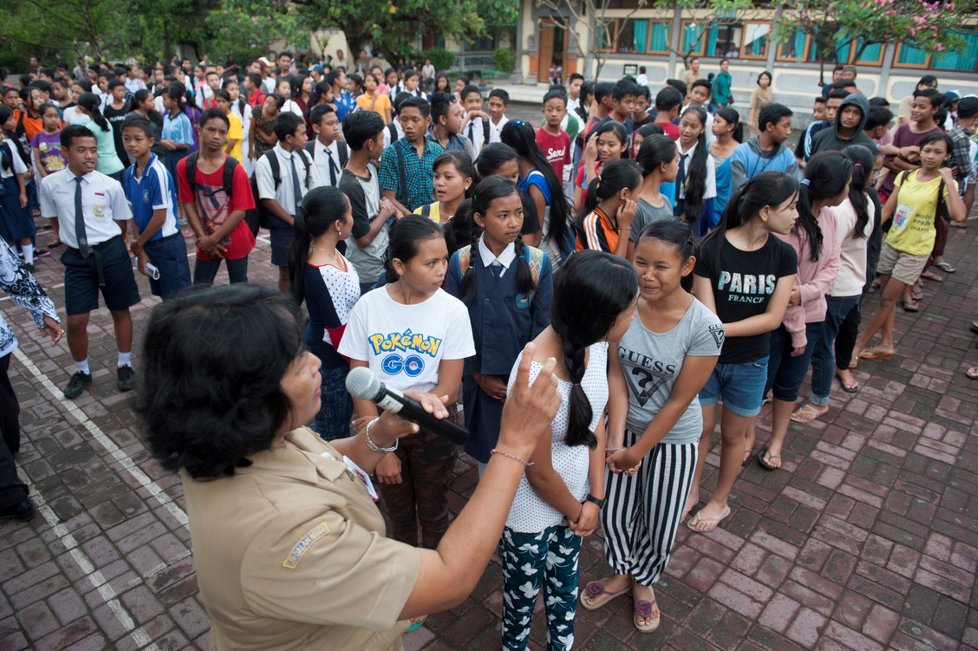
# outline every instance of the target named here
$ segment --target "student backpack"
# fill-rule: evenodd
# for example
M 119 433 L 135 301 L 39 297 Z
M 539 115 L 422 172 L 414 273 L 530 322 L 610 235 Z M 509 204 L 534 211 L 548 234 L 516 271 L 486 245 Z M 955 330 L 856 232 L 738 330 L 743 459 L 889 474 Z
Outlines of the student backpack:
M 535 289 L 538 285 L 541 274 L 547 257 L 547 253 L 534 247 L 528 246 L 524 246 L 523 258 L 528 264 L 531 274 L 532 282 L 534 289 L 529 292 L 527 300 L 532 301 Z M 471 244 L 459 249 L 457 253 L 456 262 L 452 271 L 456 274 L 458 281 L 460 285 L 465 273 L 471 266 Z
M 260 198 L 257 182 L 257 172 L 251 177 L 251 187 L 256 208 L 247 212 L 245 218 L 253 234 L 257 236 L 260 227 L 268 228 L 271 214 L 263 205 Z M 275 191 L 281 184 L 281 171 L 277 155 L 273 149 L 265 152 L 262 156 L 268 159 L 273 180 Z M 311 161 L 302 150 L 296 150 L 303 162 L 305 169 L 306 186 L 308 187 L 311 176 Z
M 390 144 L 394 144 L 401 137 L 398 133 L 396 125 L 392 122 L 386 126 L 390 137 Z
M 229 198 L 232 196 L 233 176 L 239 161 L 228 155 L 223 166 L 222 188 Z M 196 200 L 196 192 L 197 188 L 196 179 L 196 169 L 199 152 L 193 152 L 188 156 L 185 170 L 186 174 L 186 179 Z

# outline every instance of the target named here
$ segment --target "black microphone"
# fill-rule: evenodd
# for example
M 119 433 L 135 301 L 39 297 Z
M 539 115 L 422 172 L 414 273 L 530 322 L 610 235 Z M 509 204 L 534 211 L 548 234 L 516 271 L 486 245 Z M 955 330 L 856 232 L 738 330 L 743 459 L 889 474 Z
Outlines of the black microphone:
M 447 419 L 439 419 L 427 412 L 419 402 L 395 388 L 385 386 L 374 373 L 365 367 L 358 367 L 350 370 L 345 383 L 349 393 L 355 398 L 371 401 L 383 410 L 392 412 L 457 444 L 464 444 L 468 436 L 466 429 Z

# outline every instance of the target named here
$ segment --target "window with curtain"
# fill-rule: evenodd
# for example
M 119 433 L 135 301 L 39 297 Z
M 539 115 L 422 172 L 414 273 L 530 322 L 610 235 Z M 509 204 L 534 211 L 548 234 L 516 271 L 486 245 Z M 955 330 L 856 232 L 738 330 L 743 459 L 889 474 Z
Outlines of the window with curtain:
M 651 53 L 664 53 L 668 52 L 669 43 L 668 34 L 668 28 L 667 24 L 659 22 L 651 22 L 651 34 L 648 41 L 647 51 Z
M 883 48 L 881 44 L 877 43 L 866 47 L 854 62 L 858 64 L 864 64 L 877 65 L 881 64 L 883 55 Z M 858 51 L 858 45 L 861 45 L 863 39 L 859 39 L 856 41 L 857 45 L 854 51 Z
M 902 43 L 899 47 L 896 65 L 903 65 L 909 67 L 925 67 L 929 58 L 927 52 Z
M 743 29 L 742 25 L 738 23 L 729 23 L 718 26 L 718 31 L 716 47 L 716 56 L 734 58 L 739 56 Z
M 606 51 L 613 50 L 614 46 L 614 38 L 615 20 L 610 20 L 597 24 L 595 43 L 597 51 Z
M 780 43 L 777 54 L 777 59 L 792 61 L 803 60 L 805 57 L 808 37 L 803 28 L 792 28 L 789 33 L 786 40 Z
M 629 53 L 640 52 L 644 50 L 644 42 L 642 48 L 637 47 L 635 36 L 635 23 L 639 21 L 628 19 L 619 22 L 616 26 L 613 22 L 610 26 L 611 30 L 621 28 L 617 35 L 617 46 L 616 51 L 619 53 Z
M 838 59 L 838 45 L 835 34 L 837 28 L 832 25 L 826 25 L 819 29 L 809 40 L 808 62 L 814 63 L 825 62 L 834 63 L 839 60 L 843 62 L 847 59 Z
M 978 71 L 978 31 L 972 31 L 968 33 L 960 32 L 956 34 L 965 40 L 965 44 L 960 50 L 934 54 L 931 67 L 939 69 L 958 71 Z
M 687 23 L 683 22 L 680 45 L 680 50 L 685 53 L 690 52 L 696 55 L 703 55 L 703 39 L 702 37 L 707 26 L 701 23 Z
M 649 21 L 645 20 L 634 20 L 633 22 L 633 51 L 637 53 L 642 53 L 647 51 L 646 45 L 648 40 L 648 27 Z
M 744 30 L 744 40 L 742 50 L 742 56 L 746 58 L 764 58 L 766 55 L 771 28 L 770 23 L 746 23 Z
M 705 56 L 712 57 L 722 56 L 723 55 L 718 53 L 720 26 L 716 24 L 712 24 L 706 37 L 705 42 Z

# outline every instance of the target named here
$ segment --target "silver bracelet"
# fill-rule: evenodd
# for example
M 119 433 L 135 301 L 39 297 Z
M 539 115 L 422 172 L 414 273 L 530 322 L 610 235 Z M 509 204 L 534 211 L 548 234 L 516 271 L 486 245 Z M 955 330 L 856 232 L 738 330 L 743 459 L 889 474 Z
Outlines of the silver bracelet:
M 364 429 L 365 440 L 369 449 L 374 452 L 383 453 L 395 452 L 398 448 L 399 440 L 395 439 L 393 446 L 389 447 L 383 447 L 376 444 L 371 438 L 369 430 L 380 418 L 376 417 L 368 422 Z

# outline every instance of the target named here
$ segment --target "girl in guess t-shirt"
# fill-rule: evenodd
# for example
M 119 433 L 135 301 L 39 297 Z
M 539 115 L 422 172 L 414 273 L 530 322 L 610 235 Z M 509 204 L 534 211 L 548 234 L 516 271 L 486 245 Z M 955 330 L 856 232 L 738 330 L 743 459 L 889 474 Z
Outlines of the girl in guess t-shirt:
M 684 515 L 697 503 L 704 459 L 709 451 L 718 413 L 717 403 L 722 401 L 720 465 L 716 488 L 710 500 L 687 524 L 693 531 L 709 532 L 731 513 L 727 500 L 741 465 L 748 457 L 753 442 L 745 440 L 752 420 L 760 410 L 766 381 L 771 332 L 780 326 L 787 308 L 797 269 L 797 256 L 791 247 L 771 234 L 789 234 L 797 221 L 798 181 L 792 176 L 776 172 L 766 172 L 756 176 L 731 197 L 718 228 L 704 239 L 694 270 L 694 292 L 697 298 L 718 315 L 724 326 L 725 339 L 718 363 L 699 396 L 703 412 L 703 425 L 696 471 Z

